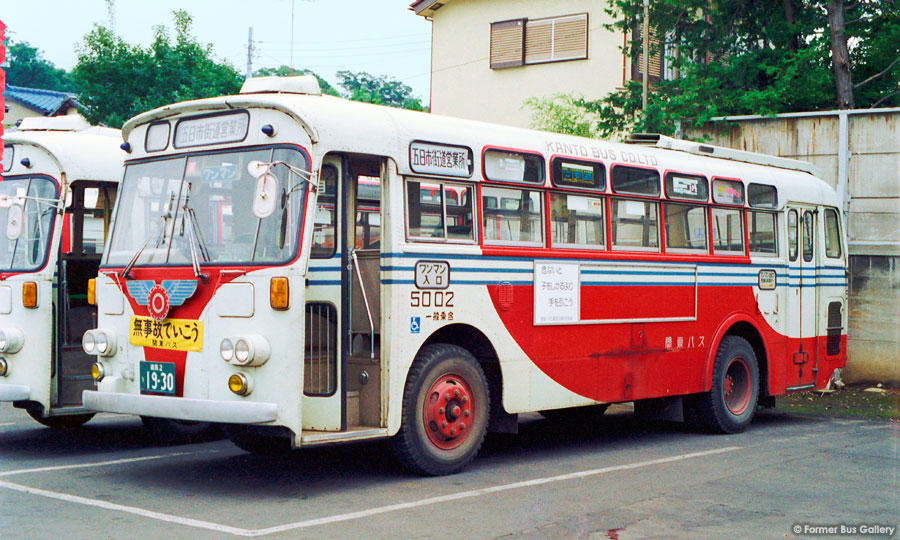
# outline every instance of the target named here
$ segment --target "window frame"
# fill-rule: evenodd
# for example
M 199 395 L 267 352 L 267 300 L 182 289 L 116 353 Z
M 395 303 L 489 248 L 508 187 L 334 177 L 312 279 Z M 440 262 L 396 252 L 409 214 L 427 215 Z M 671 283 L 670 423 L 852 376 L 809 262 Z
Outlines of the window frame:
M 629 197 L 639 197 L 659 201 L 662 191 L 662 176 L 657 168 L 651 167 L 637 166 L 615 163 L 610 166 L 609 175 L 609 186 L 611 193 L 622 196 Z M 623 191 L 617 190 L 614 183 L 615 171 L 621 168 L 650 171 L 656 173 L 657 178 L 655 194 L 639 193 L 631 191 Z
M 523 185 L 539 187 L 543 187 L 546 185 L 547 173 L 546 161 L 543 155 L 539 152 L 504 147 L 492 146 L 486 146 L 482 149 L 481 156 L 481 168 L 482 178 L 487 181 L 497 183 L 506 183 L 512 185 Z M 523 172 L 523 179 L 519 180 L 499 179 L 493 179 L 488 176 L 487 171 L 487 163 L 486 156 L 488 152 L 503 152 L 509 154 L 519 154 L 526 158 L 529 156 L 539 159 L 540 163 L 539 171 L 540 173 L 540 180 L 535 182 L 525 180 Z
M 747 194 L 746 187 L 743 181 L 737 178 L 733 178 L 713 176 L 710 183 L 710 193 L 712 202 L 717 205 L 734 208 L 743 208 L 747 201 Z M 742 199 L 740 203 L 721 202 L 716 199 L 715 192 L 715 185 L 717 181 L 736 183 L 741 186 L 741 191 Z
M 823 221 L 825 239 L 824 246 L 824 251 L 826 259 L 842 259 L 843 253 L 841 238 L 841 222 L 840 215 L 836 209 L 832 207 L 826 207 L 824 210 L 825 219 Z M 836 228 L 836 238 L 833 238 L 833 245 L 836 245 L 837 249 L 837 254 L 833 256 L 829 254 L 829 227 L 828 229 L 829 214 L 833 215 Z
M 795 262 L 799 259 L 800 247 L 799 239 L 800 237 L 800 230 L 799 226 L 800 222 L 800 215 L 798 210 L 794 208 L 788 209 L 787 225 L 787 237 L 789 262 Z M 793 214 L 793 226 L 791 223 L 791 217 Z M 791 234 L 793 228 L 793 239 Z
M 777 186 L 755 182 L 751 182 L 746 185 L 746 198 L 749 207 L 754 208 L 770 209 L 773 210 L 778 208 L 778 193 Z M 773 205 L 769 205 L 755 204 L 751 199 L 750 192 L 751 188 L 756 188 L 758 187 L 771 188 L 775 195 L 775 200 Z
M 663 201 L 663 229 L 665 232 L 665 253 L 670 253 L 700 255 L 703 254 L 708 255 L 711 251 L 710 235 L 711 231 L 710 224 L 709 205 L 699 201 L 691 202 L 678 199 Z M 704 220 L 704 245 L 702 248 L 684 247 L 670 247 L 669 242 L 670 237 L 667 228 L 669 221 L 666 209 L 671 206 L 677 206 L 701 209 Z
M 479 240 L 478 227 L 479 213 L 475 202 L 479 197 L 475 183 L 446 178 L 426 177 L 415 175 L 403 176 L 404 233 L 406 243 L 429 243 L 448 244 L 477 245 Z M 435 237 L 413 236 L 410 231 L 410 207 L 408 186 L 410 181 L 421 183 L 436 183 L 441 185 L 441 214 L 444 237 Z M 446 189 L 447 185 L 458 187 L 465 189 L 471 189 L 472 197 L 471 196 L 472 225 L 471 238 L 465 239 L 448 237 L 448 221 Z
M 639 198 L 629 197 L 611 197 L 609 199 L 609 223 L 610 249 L 614 251 L 629 251 L 655 253 L 662 253 L 660 231 L 660 201 L 658 198 L 648 197 Z M 633 246 L 617 245 L 614 239 L 613 229 L 615 228 L 616 220 L 613 210 L 613 203 L 632 201 L 655 205 L 656 211 L 656 246 Z
M 542 247 L 548 246 L 546 206 L 548 199 L 547 190 L 540 186 L 534 184 L 507 182 L 497 182 L 493 181 L 480 183 L 476 194 L 480 211 L 478 217 L 479 226 L 482 230 L 480 245 L 487 246 Z M 490 239 L 484 231 L 487 214 L 482 207 L 484 198 L 483 192 L 484 188 L 492 189 L 523 190 L 535 192 L 539 195 L 540 199 L 537 206 L 540 213 L 539 221 L 541 226 L 541 240 L 537 242 L 531 241 Z M 502 197 L 497 199 L 497 207 L 492 209 L 502 211 Z
M 780 251 L 780 245 L 778 239 L 778 234 L 779 212 L 768 210 L 754 210 L 750 209 L 746 214 L 748 236 L 747 241 L 747 251 L 752 255 L 762 257 L 779 257 Z M 771 215 L 773 218 L 773 240 L 775 249 L 774 253 L 759 251 L 754 251 L 752 241 L 751 216 L 760 214 L 763 215 Z
M 607 176 L 607 167 L 602 161 L 594 160 L 588 160 L 580 158 L 572 158 L 560 155 L 550 157 L 550 183 L 553 187 L 568 190 L 583 190 L 587 192 L 598 194 L 607 192 L 608 181 Z M 573 185 L 568 185 L 560 183 L 562 172 L 562 166 L 563 162 L 584 166 L 591 166 L 594 170 L 593 174 L 596 178 L 598 167 L 601 174 L 598 176 L 601 180 L 599 187 L 593 187 Z
M 710 220 L 711 252 L 713 255 L 728 256 L 745 256 L 747 253 L 746 224 L 746 219 L 744 213 L 743 207 L 722 205 L 723 206 L 714 206 L 710 206 Z M 721 212 L 736 212 L 740 220 L 740 224 L 739 229 L 742 249 L 740 251 L 728 249 L 717 249 L 716 246 L 714 231 L 715 223 L 714 215 L 717 210 Z
M 662 188 L 666 198 L 675 201 L 680 201 L 693 203 L 697 204 L 708 203 L 710 199 L 710 182 L 706 175 L 695 173 L 690 173 L 673 170 L 666 170 L 662 177 Z M 677 195 L 669 192 L 669 179 L 674 176 L 690 177 L 701 180 L 706 193 L 704 198 L 691 198 Z
M 608 217 L 607 215 L 609 207 L 607 201 L 609 197 L 600 191 L 586 191 L 556 189 L 552 190 L 547 190 L 547 201 L 546 203 L 549 208 L 547 219 L 549 223 L 546 245 L 553 249 L 575 249 L 597 251 L 608 251 L 608 245 L 607 239 L 608 231 Z M 552 237 L 553 233 L 552 198 L 555 195 L 570 196 L 576 196 L 594 199 L 601 201 L 601 223 L 602 227 L 600 244 L 584 244 L 563 242 L 555 243 Z

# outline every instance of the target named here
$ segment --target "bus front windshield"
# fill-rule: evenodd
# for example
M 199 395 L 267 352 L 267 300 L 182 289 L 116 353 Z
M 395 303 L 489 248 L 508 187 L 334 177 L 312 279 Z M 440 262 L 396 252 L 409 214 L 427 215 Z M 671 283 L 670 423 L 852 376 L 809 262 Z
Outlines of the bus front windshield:
M 201 264 L 274 264 L 288 262 L 297 251 L 301 210 L 307 188 L 304 173 L 310 169 L 304 155 L 294 150 L 278 148 L 199 154 L 127 165 L 110 244 L 106 254 L 105 265 L 190 265 L 195 261 Z M 268 176 L 267 197 L 275 196 L 274 211 L 262 217 L 254 209 L 254 200 L 258 200 L 257 179 L 247 170 L 251 161 L 265 164 L 272 176 Z
M 9 178 L 0 182 L 0 226 L 4 227 L 6 232 L 0 234 L 0 271 L 34 271 L 42 267 L 52 238 L 51 235 L 57 203 L 57 186 L 53 180 L 44 177 Z

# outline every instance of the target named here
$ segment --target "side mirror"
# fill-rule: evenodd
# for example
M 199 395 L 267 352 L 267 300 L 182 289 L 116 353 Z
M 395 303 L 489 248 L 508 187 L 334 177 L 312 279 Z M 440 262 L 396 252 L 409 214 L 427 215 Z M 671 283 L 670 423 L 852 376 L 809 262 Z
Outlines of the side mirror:
M 271 216 L 274 212 L 278 202 L 278 180 L 276 176 L 270 173 L 265 173 L 257 178 L 257 182 L 252 205 L 253 214 L 258 218 L 263 219 Z
M 18 240 L 24 231 L 25 218 L 24 220 L 24 209 L 22 205 L 14 203 L 9 206 L 7 218 L 6 236 L 11 241 Z

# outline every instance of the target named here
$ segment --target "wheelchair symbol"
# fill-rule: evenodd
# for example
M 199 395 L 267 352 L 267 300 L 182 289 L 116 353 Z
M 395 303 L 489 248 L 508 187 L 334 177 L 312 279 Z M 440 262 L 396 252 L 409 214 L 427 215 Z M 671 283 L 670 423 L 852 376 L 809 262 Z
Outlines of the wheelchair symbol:
M 416 334 L 420 333 L 420 317 L 411 317 L 410 324 L 410 331 L 412 334 Z

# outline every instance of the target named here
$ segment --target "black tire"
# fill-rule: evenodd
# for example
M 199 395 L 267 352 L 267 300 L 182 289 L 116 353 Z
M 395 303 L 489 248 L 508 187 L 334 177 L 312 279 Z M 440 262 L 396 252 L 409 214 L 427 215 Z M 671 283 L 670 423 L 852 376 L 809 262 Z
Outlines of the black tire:
M 538 411 L 540 415 L 549 420 L 566 423 L 585 423 L 595 421 L 601 418 L 605 413 L 610 404 L 598 404 L 578 407 L 546 410 Z
M 487 379 L 481 367 L 471 353 L 459 346 L 446 344 L 431 344 L 423 347 L 419 352 L 408 374 L 403 396 L 403 407 L 400 431 L 392 438 L 393 448 L 400 462 L 414 472 L 425 475 L 439 476 L 458 472 L 474 459 L 484 440 L 489 419 L 490 399 Z
M 30 409 L 26 409 L 26 411 L 32 419 L 45 426 L 53 429 L 65 431 L 72 430 L 79 428 L 94 417 L 96 413 L 91 413 L 67 415 L 43 417 L 40 410 Z
M 284 457 L 290 455 L 293 451 L 290 439 L 286 437 L 282 437 L 255 433 L 249 430 L 247 426 L 239 425 L 227 425 L 222 428 L 227 438 L 236 446 L 240 449 L 255 455 L 267 457 Z
M 158 440 L 165 442 L 189 442 L 205 440 L 213 438 L 220 434 L 219 425 L 208 422 L 200 422 L 144 416 L 140 416 L 141 420 L 145 428 Z
M 736 433 L 744 431 L 750 423 L 757 407 L 759 388 L 759 374 L 757 360 L 753 349 L 745 339 L 737 336 L 724 336 L 718 348 L 713 369 L 712 387 L 708 392 L 697 395 L 692 405 L 695 421 L 703 430 L 716 433 Z

